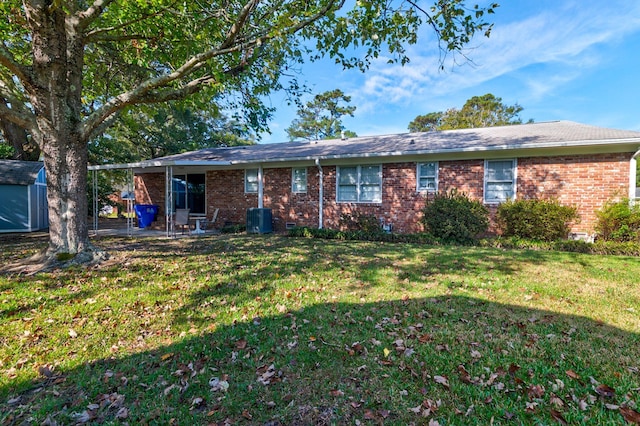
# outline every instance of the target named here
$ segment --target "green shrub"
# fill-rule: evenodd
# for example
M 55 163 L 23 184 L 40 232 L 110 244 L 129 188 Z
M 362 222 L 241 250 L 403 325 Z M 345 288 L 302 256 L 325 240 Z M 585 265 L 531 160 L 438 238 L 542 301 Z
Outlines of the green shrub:
M 553 241 L 567 238 L 570 230 L 569 224 L 579 218 L 576 208 L 562 205 L 556 200 L 544 200 L 528 199 L 524 200 L 508 201 L 499 206 L 497 212 L 497 220 L 503 235 L 508 237 L 513 236 L 521 238 L 545 241 Z
M 432 200 L 427 200 L 421 221 L 430 234 L 446 243 L 465 244 L 471 244 L 475 242 L 479 235 L 487 231 L 489 223 L 487 209 L 480 201 L 470 200 L 466 194 L 453 190 L 436 194 Z
M 394 243 L 406 243 L 436 245 L 441 243 L 431 235 L 426 233 L 410 234 L 397 234 L 381 232 L 373 233 L 369 233 L 361 231 L 344 231 L 333 229 L 323 228 L 323 229 L 303 227 L 297 227 L 289 230 L 288 236 L 293 237 L 313 238 L 322 239 L 348 240 L 365 241 L 374 241 Z
M 380 233 L 382 230 L 380 223 L 374 215 L 357 212 L 349 214 L 341 214 L 339 221 L 340 227 L 350 231 L 361 231 L 367 233 Z
M 605 241 L 628 242 L 640 242 L 640 204 L 632 205 L 627 198 L 617 202 L 608 202 L 596 213 L 597 221 L 595 229 L 598 234 L 599 238 Z
M 601 240 L 594 243 L 578 240 L 559 240 L 551 242 L 547 242 L 524 239 L 516 237 L 498 237 L 482 239 L 478 244 L 482 247 L 487 247 L 507 249 L 550 251 L 560 251 L 578 253 L 605 255 L 640 256 L 640 243 L 636 242 L 623 242 L 605 241 Z
M 241 233 L 246 231 L 246 225 L 244 224 L 225 224 L 219 231 L 223 234 L 234 234 Z

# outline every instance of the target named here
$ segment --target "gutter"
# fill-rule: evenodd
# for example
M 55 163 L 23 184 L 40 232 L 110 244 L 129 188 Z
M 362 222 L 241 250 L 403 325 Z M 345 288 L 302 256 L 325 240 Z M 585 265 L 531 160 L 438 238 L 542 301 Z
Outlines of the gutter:
M 177 161 L 173 160 L 165 161 L 157 161 L 150 160 L 146 161 L 131 163 L 111 164 L 95 165 L 89 165 L 87 170 L 104 170 L 127 169 L 140 169 L 156 167 L 181 166 L 229 166 L 233 164 L 231 161 L 197 161 L 181 160 Z

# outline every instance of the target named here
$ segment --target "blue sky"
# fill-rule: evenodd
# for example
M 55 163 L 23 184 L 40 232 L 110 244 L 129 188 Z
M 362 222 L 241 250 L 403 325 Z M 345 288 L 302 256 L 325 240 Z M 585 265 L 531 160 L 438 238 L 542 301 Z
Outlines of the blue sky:
M 344 71 L 329 61 L 303 65 L 302 75 L 315 94 L 338 88 L 351 97 L 351 105 L 356 106 L 355 116 L 343 119 L 344 126 L 361 136 L 407 132 L 408 123 L 418 115 L 462 106 L 469 97 L 491 93 L 510 105 L 517 103 L 523 107 L 522 118 L 536 121 L 569 120 L 598 126 L 640 131 L 640 0 L 503 0 L 491 19 L 495 24 L 490 38 L 476 37 L 467 53 L 473 62 L 456 65 L 446 61 L 444 71 L 439 70 L 437 43 L 427 29 L 419 44 L 409 47 L 411 62 L 404 66 L 387 64 L 385 58 L 380 58 L 365 74 L 355 70 Z M 296 109 L 289 105 L 277 94 L 273 94 L 270 103 L 278 110 L 270 126 L 272 135 L 264 134 L 260 143 L 284 142 L 288 140 L 285 130 L 296 116 Z

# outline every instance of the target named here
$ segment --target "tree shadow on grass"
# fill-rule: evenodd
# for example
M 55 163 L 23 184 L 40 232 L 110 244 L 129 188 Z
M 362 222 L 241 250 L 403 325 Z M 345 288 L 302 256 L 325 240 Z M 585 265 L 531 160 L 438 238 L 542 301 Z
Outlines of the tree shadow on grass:
M 352 424 L 357 420 L 366 424 L 426 424 L 431 418 L 443 424 L 545 424 L 565 421 L 570 424 L 623 424 L 622 411 L 640 402 L 640 336 L 585 318 L 462 297 L 435 297 L 362 304 L 322 303 L 277 315 L 218 325 L 213 322 L 193 335 L 171 336 L 169 344 L 137 353 L 109 356 L 64 371 L 41 366 L 39 379 L 27 382 L 14 381 L 1 390 L 0 419 L 3 425 L 31 423 L 47 424 L 100 423 L 119 424 L 240 424 L 277 425 Z
M 426 247 L 408 244 L 393 244 L 374 242 L 334 241 L 329 243 L 311 239 L 261 236 L 239 239 L 213 239 L 192 248 L 190 253 L 205 255 L 207 264 L 194 262 L 192 267 L 204 273 L 212 271 L 225 277 L 224 281 L 203 287 L 184 309 L 185 314 L 197 309 L 201 300 L 231 298 L 238 306 L 257 298 L 273 295 L 273 283 L 284 278 L 297 277 L 301 287 L 317 278 L 319 271 L 336 279 L 332 282 L 327 282 L 326 286 L 339 285 L 344 290 L 365 294 L 377 288 L 385 288 L 391 281 L 400 288 L 406 283 L 429 284 L 435 276 L 443 274 L 458 274 L 473 278 L 489 278 L 493 272 L 503 275 L 514 275 L 530 264 L 542 264 L 555 255 L 549 253 L 533 251 L 503 251 L 473 247 Z M 189 262 L 189 255 L 181 261 Z M 252 259 L 251 265 L 247 264 L 247 259 Z

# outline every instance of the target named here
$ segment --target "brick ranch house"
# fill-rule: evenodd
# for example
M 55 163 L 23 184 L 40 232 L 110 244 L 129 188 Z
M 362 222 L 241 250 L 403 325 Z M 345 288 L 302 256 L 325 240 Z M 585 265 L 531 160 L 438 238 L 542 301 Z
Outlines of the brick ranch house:
M 420 219 L 426 198 L 436 192 L 455 188 L 484 203 L 494 217 L 498 204 L 508 199 L 557 199 L 562 204 L 576 207 L 582 220 L 572 225 L 572 233 L 589 235 L 593 232 L 597 211 L 607 201 L 626 197 L 635 198 L 636 158 L 640 153 L 640 132 L 601 128 L 567 121 L 558 121 L 499 127 L 362 137 L 339 140 L 285 143 L 206 149 L 125 165 L 91 166 L 91 170 L 127 168 L 133 171 L 136 203 L 159 205 L 158 221 L 153 223 L 154 228 L 170 229 L 173 210 L 185 207 L 210 218 L 218 211 L 214 227 L 245 223 L 247 208 L 271 208 L 275 232 L 291 226 L 338 228 L 341 215 L 358 212 L 373 215 L 395 232 L 408 233 L 422 230 Z

